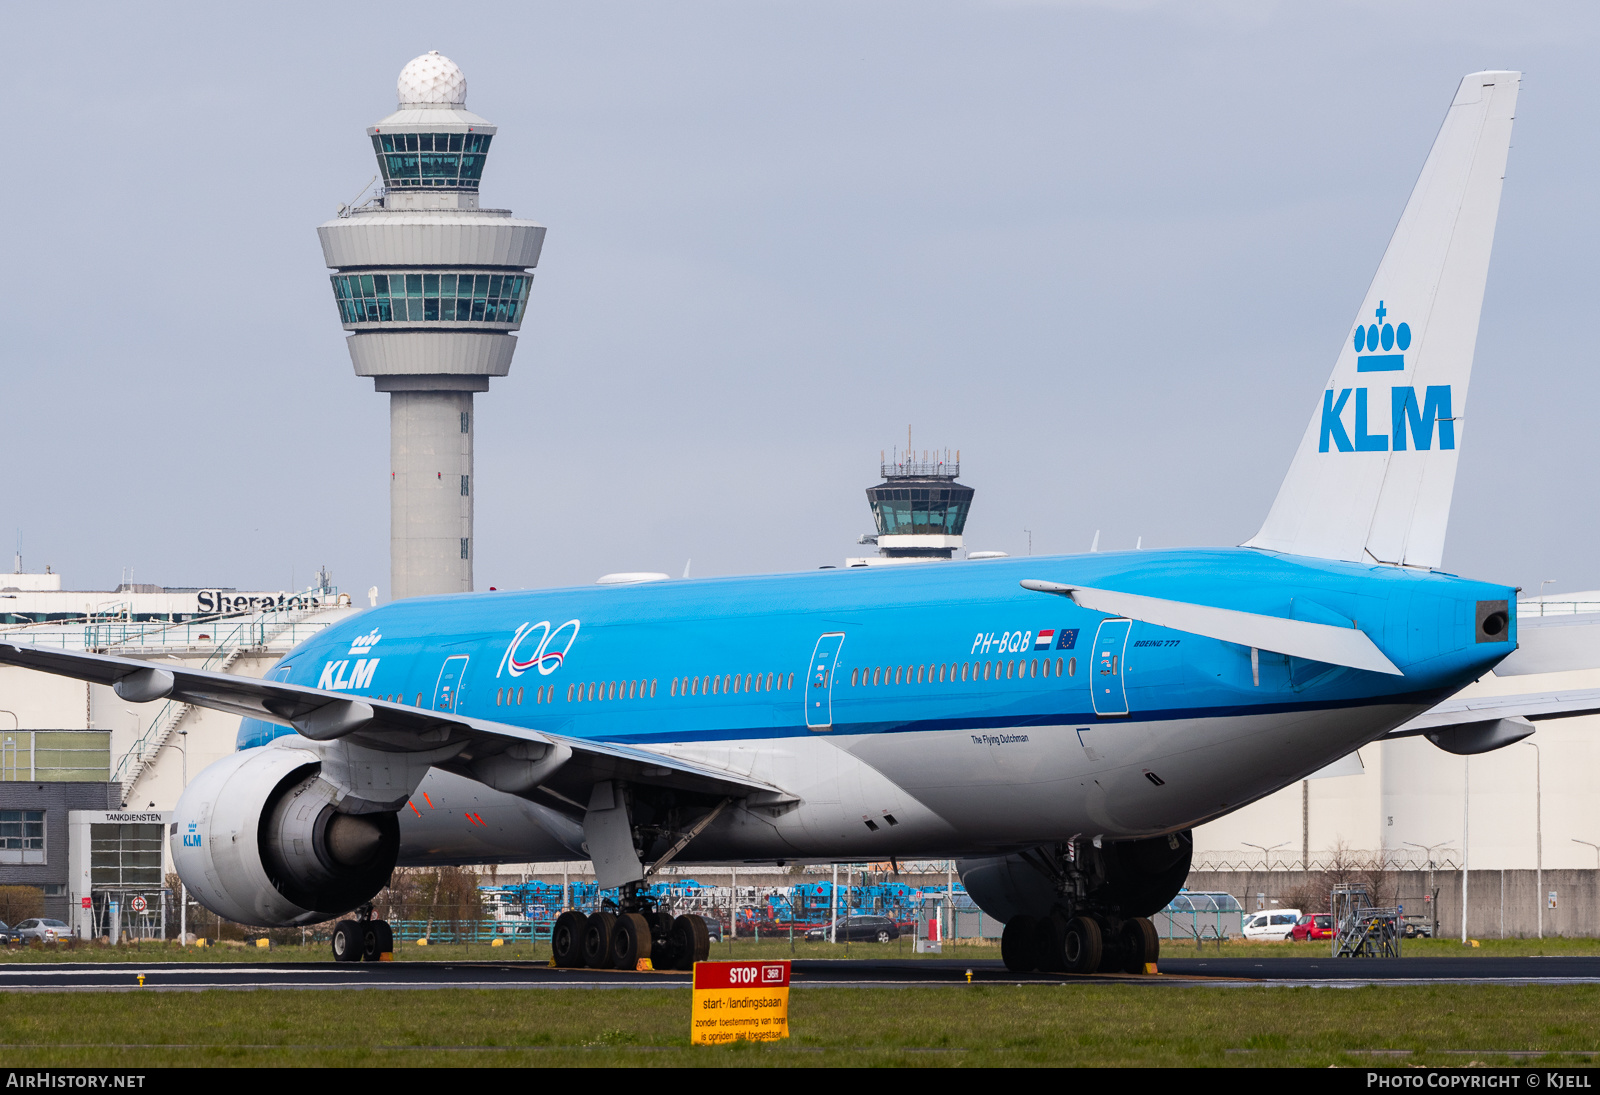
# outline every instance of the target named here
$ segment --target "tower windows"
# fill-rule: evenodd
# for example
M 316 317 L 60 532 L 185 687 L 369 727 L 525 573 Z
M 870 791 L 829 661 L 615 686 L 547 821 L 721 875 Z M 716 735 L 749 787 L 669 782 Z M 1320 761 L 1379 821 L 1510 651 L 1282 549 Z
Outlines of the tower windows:
M 460 559 L 469 559 L 469 538 L 463 536 L 460 540 Z
M 460 477 L 460 492 L 461 496 L 469 496 L 469 476 L 463 473 Z
M 478 190 L 492 135 L 481 133 L 383 133 L 372 135 L 373 145 L 385 186 L 396 189 L 423 188 Z
M 469 433 L 470 421 L 470 411 L 462 411 L 460 414 L 460 431 L 463 435 Z
M 520 323 L 531 279 L 526 273 L 502 274 L 454 272 L 392 272 L 330 275 L 343 324 L 386 323 L 461 322 L 510 325 Z M 469 432 L 470 420 L 463 411 L 461 432 Z

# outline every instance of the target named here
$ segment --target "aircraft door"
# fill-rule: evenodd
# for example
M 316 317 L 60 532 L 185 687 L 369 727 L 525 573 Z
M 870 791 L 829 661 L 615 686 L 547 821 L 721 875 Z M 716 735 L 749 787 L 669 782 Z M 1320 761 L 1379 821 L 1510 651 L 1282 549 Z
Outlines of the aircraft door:
M 807 727 L 813 730 L 826 730 L 831 728 L 831 688 L 838 656 L 844 639 L 844 633 L 829 633 L 819 638 L 808 668 L 805 698 Z
M 447 658 L 441 670 L 436 686 L 433 702 L 433 709 L 439 711 L 454 712 L 458 710 L 461 690 L 468 661 L 468 655 L 458 655 Z
M 1096 713 L 1101 716 L 1127 715 L 1129 711 L 1125 685 L 1125 650 L 1131 627 L 1131 621 L 1126 619 L 1108 619 L 1101 622 L 1096 632 L 1093 649 L 1092 701 Z

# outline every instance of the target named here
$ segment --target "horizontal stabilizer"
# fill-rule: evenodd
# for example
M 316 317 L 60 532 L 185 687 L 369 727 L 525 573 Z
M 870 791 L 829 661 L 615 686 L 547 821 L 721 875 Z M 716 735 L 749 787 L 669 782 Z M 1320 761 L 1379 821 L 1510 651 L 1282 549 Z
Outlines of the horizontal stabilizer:
M 1065 595 L 1084 608 L 1175 630 L 1317 662 L 1394 675 L 1404 675 L 1361 630 L 1137 595 L 1035 580 L 1023 580 L 1022 587 L 1035 591 Z

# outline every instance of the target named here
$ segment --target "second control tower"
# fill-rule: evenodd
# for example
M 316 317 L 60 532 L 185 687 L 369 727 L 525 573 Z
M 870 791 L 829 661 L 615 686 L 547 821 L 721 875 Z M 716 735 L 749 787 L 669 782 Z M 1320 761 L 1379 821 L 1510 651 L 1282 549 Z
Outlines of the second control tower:
M 923 451 L 920 461 L 914 452 L 895 453 L 892 460 L 880 457 L 880 471 L 884 482 L 866 490 L 877 530 L 857 542 L 877 545 L 879 555 L 846 559 L 846 565 L 852 567 L 948 560 L 962 547 L 964 529 L 975 491 L 955 481 L 960 473 L 959 449 L 952 460 L 951 454 Z
M 368 129 L 383 184 L 378 196 L 355 209 L 341 206 L 338 217 L 317 228 L 324 254 L 357 376 L 373 377 L 377 391 L 391 394 L 391 598 L 470 591 L 473 585 L 473 393 L 488 391 L 490 377 L 507 376 L 536 266 L 546 228 L 479 205 L 479 184 L 496 127 L 465 109 L 466 82 L 460 68 L 434 50 L 409 62 L 398 76 L 398 110 Z

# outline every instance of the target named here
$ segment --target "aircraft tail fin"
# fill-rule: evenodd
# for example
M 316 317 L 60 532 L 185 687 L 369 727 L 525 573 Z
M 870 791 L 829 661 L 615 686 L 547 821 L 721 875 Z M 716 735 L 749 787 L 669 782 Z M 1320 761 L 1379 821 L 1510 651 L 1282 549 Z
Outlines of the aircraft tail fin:
M 1520 79 L 1515 71 L 1485 71 L 1464 76 L 1362 306 L 1266 521 L 1247 545 L 1314 557 L 1435 568 L 1441 561 L 1460 445 L 1464 433 L 1467 392 Z

